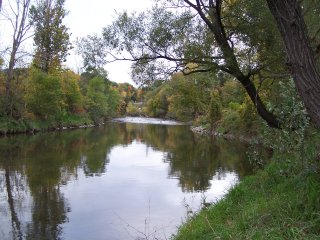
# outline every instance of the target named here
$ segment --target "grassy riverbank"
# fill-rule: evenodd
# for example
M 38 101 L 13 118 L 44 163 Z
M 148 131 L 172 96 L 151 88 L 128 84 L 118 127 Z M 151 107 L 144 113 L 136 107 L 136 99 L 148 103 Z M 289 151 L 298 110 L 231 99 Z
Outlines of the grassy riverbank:
M 175 240 L 239 239 L 320 239 L 320 192 L 319 155 L 311 159 L 305 159 L 302 161 L 298 161 L 300 154 L 293 153 L 285 155 L 276 153 L 273 158 L 272 162 L 263 170 L 259 170 L 255 175 L 245 178 L 242 182 L 231 190 L 223 200 L 203 210 L 198 214 L 189 219 L 184 225 L 180 227 Z M 316 143 L 311 141 L 305 148 L 308 152 L 308 147 Z M 307 153 L 305 157 L 313 154 Z
M 8 117 L 4 117 L 0 118 L 0 135 L 23 133 L 46 131 L 57 130 L 65 128 L 76 128 L 82 126 L 87 126 L 95 124 L 88 116 L 72 115 L 67 115 L 57 119 L 49 119 L 45 120 L 29 119 L 28 118 L 17 120 Z

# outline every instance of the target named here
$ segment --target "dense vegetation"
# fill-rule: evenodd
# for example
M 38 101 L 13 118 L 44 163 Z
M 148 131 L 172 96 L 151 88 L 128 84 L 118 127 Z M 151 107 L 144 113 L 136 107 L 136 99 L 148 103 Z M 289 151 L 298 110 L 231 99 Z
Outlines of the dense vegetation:
M 1 51 L 0 60 L 0 134 L 23 132 L 30 132 L 42 130 L 48 130 L 66 127 L 75 127 L 85 125 L 99 124 L 121 112 L 122 105 L 126 106 L 129 100 L 133 99 L 133 87 L 128 84 L 117 84 L 109 81 L 107 73 L 101 68 L 87 69 L 80 75 L 63 66 L 71 46 L 69 29 L 62 23 L 67 11 L 64 8 L 64 0 L 46 1 L 33 2 L 29 0 L 17 0 L 1 13 L 6 18 L 12 23 L 14 36 L 12 46 L 5 51 Z M 22 49 L 22 43 L 32 36 L 35 48 L 31 62 L 27 62 Z M 29 34 L 30 28 L 34 28 L 34 35 Z M 5 61 L 8 56 L 9 62 Z
M 174 118 L 183 121 L 188 121 L 219 134 L 237 134 L 256 139 L 274 152 L 271 162 L 266 167 L 264 160 L 253 144 L 248 157 L 253 165 L 260 169 L 256 175 L 246 179 L 232 190 L 225 199 L 193 216 L 181 227 L 175 239 L 316 239 L 320 236 L 319 221 L 320 188 L 319 183 L 319 138 L 317 114 L 312 113 L 313 109 L 319 112 L 319 103 L 314 90 L 319 88 L 319 28 L 318 23 L 320 6 L 316 1 L 308 0 L 300 1 L 301 9 L 297 1 L 185 1 L 174 1 L 162 1 L 148 13 L 136 14 L 121 13 L 113 23 L 105 28 L 100 38 L 87 38 L 82 41 L 83 56 L 88 65 L 93 65 L 99 60 L 104 59 L 105 52 L 112 51 L 116 53 L 129 52 L 134 63 L 132 67 L 132 77 L 144 87 L 145 94 L 142 106 L 132 103 L 128 104 L 127 112 L 132 115 L 141 114 L 154 117 Z M 87 46 L 100 43 L 101 51 L 93 60 Z M 114 55 L 116 59 L 127 59 L 120 55 Z
M 65 15 L 64 0 L 41 1 L 32 7 L 30 0 L 17 0 L 21 14 L 11 20 L 16 23 L 12 45 L 7 63 L 0 57 L 0 133 L 57 128 L 87 124 L 100 123 L 118 114 L 140 115 L 174 119 L 193 123 L 219 134 L 238 134 L 260 139 L 262 143 L 273 151 L 273 160 L 269 166 L 244 181 L 231 192 L 226 199 L 202 212 L 180 229 L 177 239 L 211 239 L 216 237 L 226 239 L 274 239 L 316 239 L 320 234 L 319 146 L 320 106 L 319 94 L 320 82 L 319 72 L 320 35 L 319 24 L 320 6 L 317 0 L 306 0 L 208 1 L 169 0 L 157 2 L 151 10 L 145 13 L 120 13 L 113 23 L 103 29 L 101 36 L 95 35 L 80 39 L 77 45 L 83 57 L 85 72 L 79 75 L 65 68 L 63 63 L 71 47 L 68 30 L 62 23 Z M 132 75 L 139 88 L 126 84 L 116 84 L 109 81 L 103 66 L 107 63 L 110 51 L 114 60 L 133 60 Z M 18 61 L 21 57 L 20 48 L 31 26 L 35 29 L 34 39 L 35 49 L 32 60 L 27 67 L 19 68 Z M 250 159 L 257 167 L 261 167 L 263 160 L 253 146 Z

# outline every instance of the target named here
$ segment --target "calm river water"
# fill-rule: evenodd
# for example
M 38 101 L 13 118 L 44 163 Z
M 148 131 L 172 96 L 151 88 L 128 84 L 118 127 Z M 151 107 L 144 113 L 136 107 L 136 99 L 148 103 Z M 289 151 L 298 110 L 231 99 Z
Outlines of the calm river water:
M 238 143 L 207 138 L 194 135 L 187 126 L 175 125 L 143 124 L 114 122 L 98 128 L 84 129 L 60 132 L 40 133 L 33 136 L 16 136 L 0 138 L 0 239 L 74 239 L 78 240 L 169 239 L 190 213 L 198 210 L 204 200 L 208 202 L 218 200 L 242 177 L 250 172 L 245 153 L 245 147 Z

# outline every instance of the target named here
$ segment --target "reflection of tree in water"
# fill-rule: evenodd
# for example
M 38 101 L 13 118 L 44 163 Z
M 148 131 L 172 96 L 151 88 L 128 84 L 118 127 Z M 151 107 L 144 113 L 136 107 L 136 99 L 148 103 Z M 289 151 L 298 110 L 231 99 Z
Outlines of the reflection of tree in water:
M 66 200 L 62 195 L 58 187 L 50 186 L 38 186 L 37 189 L 33 189 L 33 199 L 32 222 L 27 224 L 27 228 L 26 239 L 61 239 L 62 231 L 61 225 L 67 221 L 67 214 L 70 210 L 67 205 Z
M 62 232 L 61 225 L 67 221 L 67 213 L 69 210 L 68 203 L 61 193 L 59 188 L 61 184 L 67 182 L 69 177 L 76 171 L 75 168 L 79 163 L 80 154 L 69 147 L 79 144 L 68 137 L 66 138 L 64 134 L 55 133 L 51 134 L 47 134 L 45 138 L 39 134 L 29 146 L 26 158 L 26 172 L 33 203 L 31 211 L 32 213 L 32 221 L 26 225 L 26 239 L 60 239 Z
M 81 165 L 85 174 L 88 176 L 98 176 L 106 172 L 107 165 L 110 161 L 108 156 L 113 146 L 117 145 L 121 142 L 120 137 L 121 137 L 120 132 L 119 126 L 112 127 L 108 126 L 103 128 L 91 129 L 90 134 L 86 135 L 85 143 L 84 147 L 81 152 Z
M 67 214 L 70 209 L 66 200 L 60 192 L 60 185 L 68 182 L 70 178 L 76 177 L 80 166 L 82 166 L 86 174 L 90 175 L 102 173 L 106 171 L 106 165 L 109 161 L 107 155 L 112 147 L 122 142 L 118 127 L 114 128 L 77 130 L 68 132 L 42 133 L 32 136 L 18 136 L 0 139 L 0 152 L 1 188 L 1 192 L 6 193 L 8 201 L 7 208 L 10 213 L 11 219 L 11 227 L 12 239 L 60 239 L 62 236 L 62 224 L 67 221 Z M 32 207 L 30 210 L 32 218 L 30 222 L 26 223 L 26 219 L 19 219 L 23 210 L 19 208 L 19 202 L 24 200 L 32 199 Z M 85 157 L 87 161 L 81 161 Z
M 178 141 L 176 148 L 172 149 L 170 153 L 167 156 L 166 161 L 170 163 L 170 168 L 169 175 L 178 178 L 183 191 L 200 191 L 208 189 L 210 186 L 210 181 L 215 174 L 218 168 L 218 162 L 214 161 L 215 157 L 220 154 L 220 149 L 215 146 L 210 146 L 204 142 L 202 143 L 197 142 L 192 136 L 186 136 L 184 141 Z
M 96 176 L 106 172 L 109 161 L 108 154 L 115 145 L 128 145 L 135 141 L 143 143 L 152 148 L 164 152 L 164 161 L 169 164 L 169 176 L 178 178 L 183 191 L 198 191 L 208 189 L 212 177 L 223 178 L 226 171 L 236 171 L 241 177 L 247 170 L 247 166 L 241 161 L 242 155 L 239 156 L 239 150 L 245 152 L 235 144 L 223 141 L 219 142 L 204 138 L 196 138 L 186 126 L 171 126 L 113 123 L 104 127 L 46 134 L 38 134 L 34 136 L 19 136 L 11 138 L 0 139 L 0 171 L 1 191 L 6 193 L 7 199 L 7 208 L 10 213 L 12 239 L 62 239 L 62 224 L 68 220 L 67 215 L 70 210 L 67 200 L 60 191 L 60 186 L 67 183 L 71 178 L 77 178 L 78 172 L 83 170 L 87 176 Z M 33 202 L 31 212 L 31 222 L 26 223 L 26 219 L 21 219 L 19 201 L 32 198 Z
M 23 173 L 23 169 L 17 161 L 17 157 L 21 155 L 21 152 L 19 147 L 22 142 L 18 141 L 12 141 L 12 138 L 7 138 L 5 141 L 1 138 L 0 145 L 0 170 L 2 169 L 0 176 L 0 190 L 2 193 L 6 193 L 7 197 L 8 209 L 11 217 L 10 221 L 12 230 L 11 232 L 12 236 L 12 239 L 23 239 L 23 228 L 19 213 L 21 210 L 21 205 L 19 204 L 21 201 L 21 195 L 27 191 L 26 179 Z
M 38 134 L 34 136 L 21 136 L 0 139 L 0 170 L 5 173 L 1 177 L 1 192 L 7 191 L 8 207 L 11 217 L 11 227 L 12 239 L 60 239 L 62 232 L 61 225 L 67 221 L 67 212 L 70 210 L 66 200 L 62 195 L 60 191 L 60 185 L 65 183 L 72 177 L 76 177 L 78 168 L 80 161 L 81 151 L 86 149 L 86 142 L 87 136 L 91 131 L 82 130 L 63 133 Z M 27 211 L 31 211 L 32 219 L 31 223 L 26 219 L 21 219 L 21 213 L 27 210 L 18 208 L 20 202 L 28 199 L 32 199 L 32 208 Z M 24 191 L 20 190 L 28 189 Z
M 169 175 L 178 178 L 183 191 L 200 191 L 207 190 L 210 186 L 210 180 L 212 180 L 214 176 L 219 180 L 225 178 L 227 172 L 237 172 L 240 177 L 248 172 L 248 165 L 245 161 L 245 154 L 240 154 L 245 152 L 245 151 L 243 146 L 237 146 L 231 142 L 227 143 L 223 141 L 217 142 L 211 139 L 205 138 L 198 139 L 190 139 L 187 141 L 178 142 L 177 147 L 168 154 L 166 159 L 170 164 L 170 170 Z
M 12 238 L 15 239 L 23 239 L 22 226 L 21 222 L 18 216 L 19 208 L 17 209 L 18 205 L 17 203 L 19 200 L 19 192 L 23 190 L 23 186 L 22 182 L 24 182 L 23 176 L 17 172 L 16 171 L 12 171 L 11 172 L 10 167 L 6 166 L 4 175 L 5 179 L 4 181 L 5 183 L 5 187 L 7 195 L 7 199 L 11 217 L 12 234 Z
M 152 125 L 148 125 L 126 124 L 126 128 L 130 130 L 131 136 L 137 137 L 156 150 L 160 150 L 166 152 L 164 160 L 170 164 L 169 176 L 171 177 L 178 178 L 183 191 L 193 191 L 204 190 L 209 187 L 209 182 L 215 174 L 217 170 L 217 162 L 212 161 L 214 155 L 219 154 L 219 148 L 212 147 L 205 141 L 200 142 L 195 140 L 194 136 L 187 126 L 174 126 Z
M 140 134 L 139 138 L 149 145 L 156 149 L 166 152 L 164 160 L 170 164 L 169 176 L 179 179 L 180 185 L 183 191 L 201 191 L 210 188 L 210 181 L 214 176 L 218 179 L 224 179 L 227 172 L 235 171 L 241 177 L 249 171 L 248 165 L 245 161 L 245 147 L 234 142 L 229 142 L 221 140 L 215 140 L 203 137 L 197 137 L 189 130 L 187 126 L 172 126 L 150 125 L 142 125 L 127 124 L 126 126 L 130 129 L 131 135 L 137 136 L 137 132 Z

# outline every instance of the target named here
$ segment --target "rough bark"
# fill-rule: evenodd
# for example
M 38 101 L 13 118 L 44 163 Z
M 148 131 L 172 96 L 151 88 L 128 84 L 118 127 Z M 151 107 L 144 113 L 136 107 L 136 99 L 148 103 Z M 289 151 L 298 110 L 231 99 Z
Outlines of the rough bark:
M 317 72 L 315 57 L 312 50 L 301 8 L 297 0 L 266 0 L 268 4 L 269 8 L 275 19 L 283 39 L 287 56 L 287 66 L 293 77 L 298 92 L 303 102 L 312 121 L 317 126 L 315 127 L 320 128 L 320 76 L 318 70 Z

